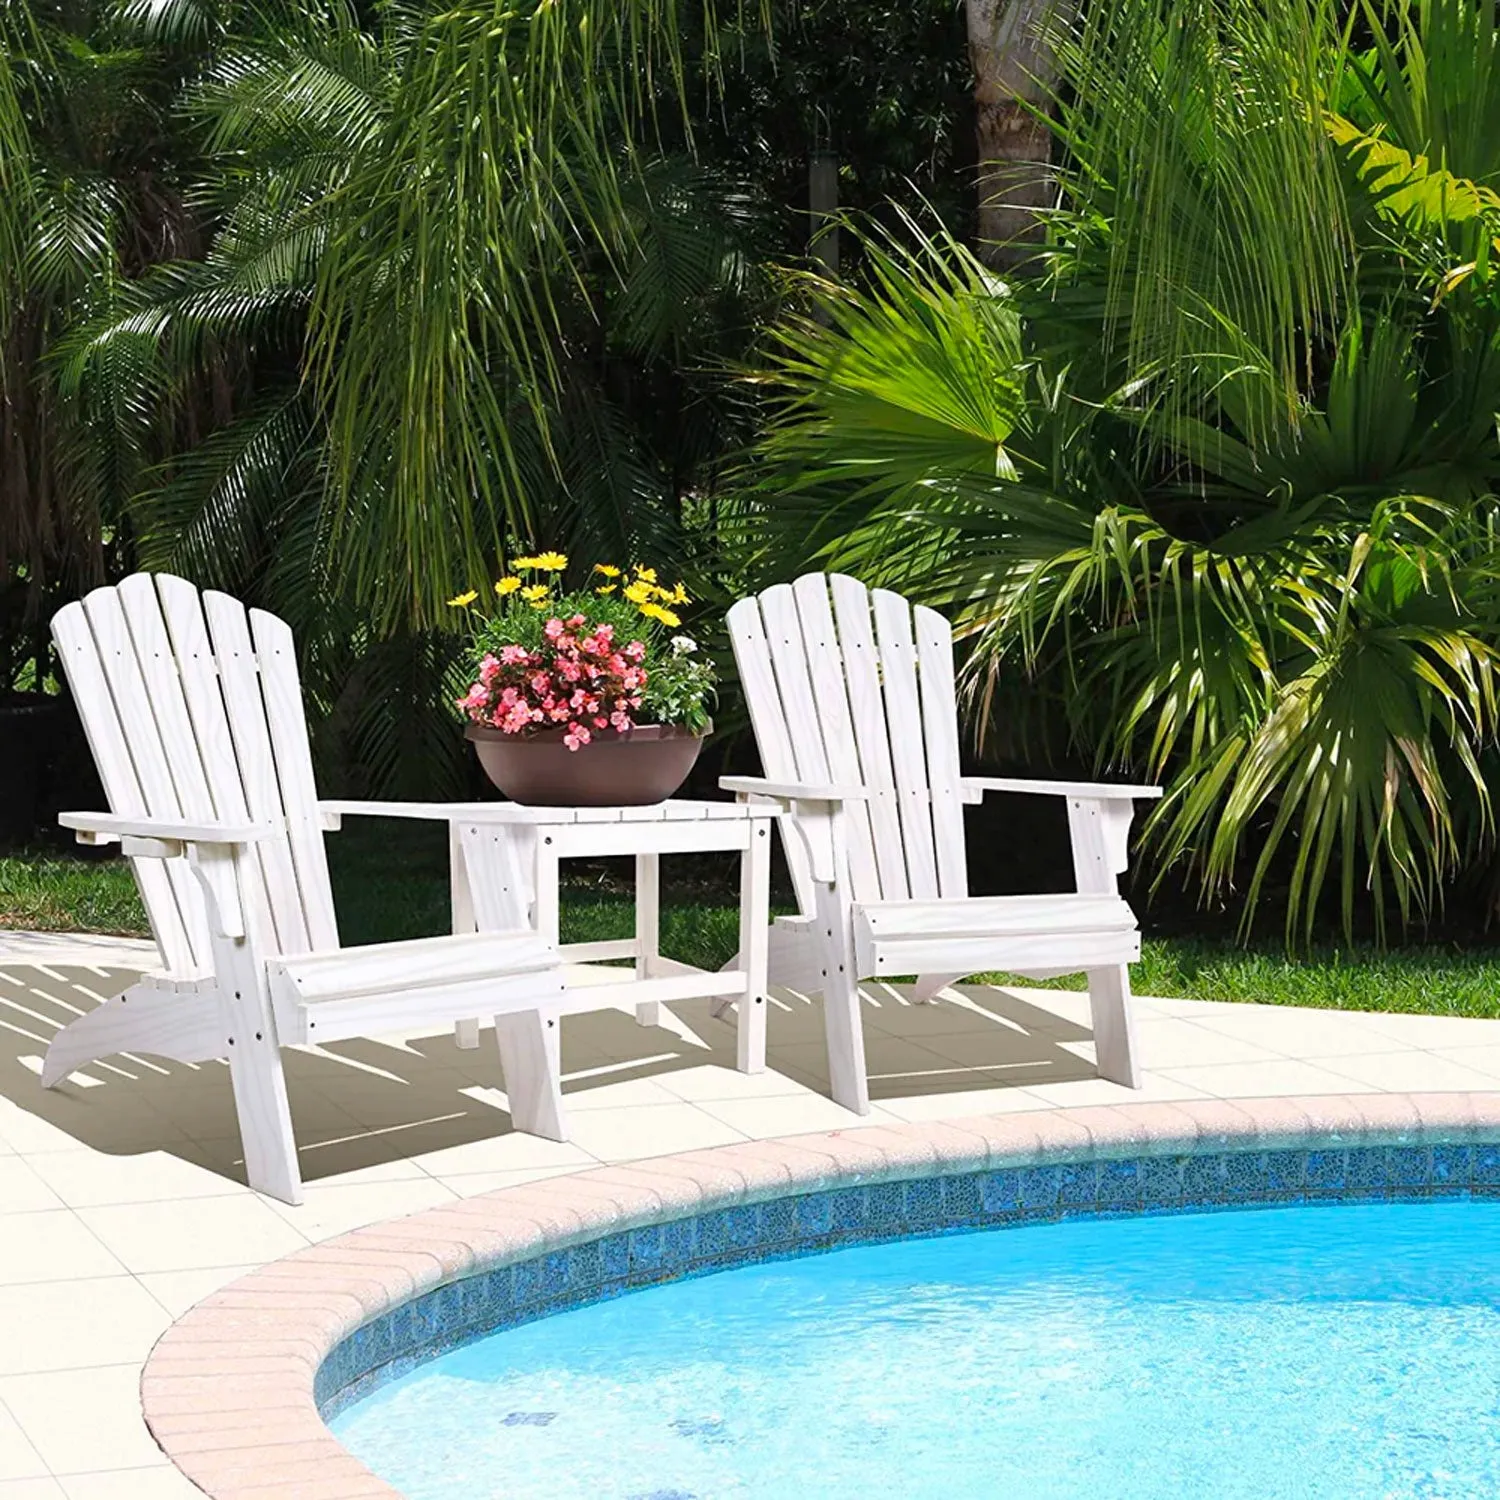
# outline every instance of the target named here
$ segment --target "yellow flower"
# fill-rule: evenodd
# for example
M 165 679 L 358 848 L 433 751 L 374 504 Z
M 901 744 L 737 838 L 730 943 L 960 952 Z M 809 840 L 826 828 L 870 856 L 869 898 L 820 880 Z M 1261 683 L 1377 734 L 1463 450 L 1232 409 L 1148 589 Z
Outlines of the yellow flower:
M 541 554 L 532 560 L 532 566 L 540 570 L 552 572 L 559 572 L 566 568 L 568 561 L 566 555 L 553 551 L 548 551 Z
M 535 557 L 520 557 L 512 560 L 512 566 L 517 570 L 531 570 L 538 566 L 539 559 Z
M 683 584 L 679 581 L 672 592 L 671 598 L 671 602 L 680 605 L 685 605 L 692 602 L 685 589 Z
M 549 588 L 543 584 L 537 584 L 521 589 L 522 598 L 530 602 L 534 603 L 547 599 Z
M 616 591 L 617 585 L 611 584 L 606 586 L 601 586 L 595 589 L 596 594 L 602 596 L 607 596 L 612 594 Z
M 510 575 L 496 582 L 494 586 L 496 594 L 502 597 L 514 592 L 522 586 L 522 580 L 514 575 Z
M 469 590 L 447 601 L 450 607 L 464 607 L 474 602 L 478 598 L 477 590 Z
M 679 617 L 673 612 L 654 602 L 648 602 L 641 606 L 641 614 L 656 620 L 669 627 L 678 627 L 681 622 Z
M 607 578 L 617 578 L 621 575 L 621 571 L 618 567 L 608 564 L 599 563 L 594 565 L 593 571 L 598 573 Z
M 623 588 L 624 597 L 637 605 L 644 606 L 651 598 L 653 590 L 650 584 L 640 579 Z
M 657 584 L 658 575 L 655 569 L 636 564 L 634 570 L 638 578 L 648 584 Z

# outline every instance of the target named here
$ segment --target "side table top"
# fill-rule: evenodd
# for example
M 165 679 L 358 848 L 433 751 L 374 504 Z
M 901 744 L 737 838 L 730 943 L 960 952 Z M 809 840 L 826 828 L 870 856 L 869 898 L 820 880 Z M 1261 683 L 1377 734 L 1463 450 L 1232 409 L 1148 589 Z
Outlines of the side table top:
M 771 803 L 742 803 L 724 800 L 672 799 L 662 803 L 640 806 L 573 807 L 569 806 L 536 806 L 500 801 L 446 804 L 442 810 L 449 820 L 456 822 L 550 825 L 718 821 L 775 818 L 781 809 Z M 374 805 L 361 803 L 342 803 L 336 800 L 320 803 L 321 810 L 333 814 L 361 812 L 376 813 Z M 383 804 L 379 810 L 388 817 L 415 816 L 423 804 Z

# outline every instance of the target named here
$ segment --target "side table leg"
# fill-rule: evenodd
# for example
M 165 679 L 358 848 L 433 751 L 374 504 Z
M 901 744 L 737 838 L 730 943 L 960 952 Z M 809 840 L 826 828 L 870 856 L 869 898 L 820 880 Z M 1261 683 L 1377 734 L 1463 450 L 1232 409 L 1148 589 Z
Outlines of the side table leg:
M 635 863 L 635 974 L 637 979 L 652 978 L 654 961 L 659 955 L 660 877 L 658 853 L 636 854 Z M 647 1001 L 636 1006 L 637 1023 L 643 1026 L 656 1026 L 660 1024 L 660 1001 Z
M 747 991 L 741 999 L 737 1025 L 737 1067 L 743 1074 L 765 1072 L 767 1040 L 770 846 L 770 819 L 757 819 L 752 822 L 748 846 L 741 858 L 740 962 L 746 975 Z
M 456 934 L 474 932 L 476 928 L 471 887 L 469 882 L 467 864 L 459 824 L 449 823 L 451 930 Z M 455 1023 L 455 1043 L 458 1048 L 466 1050 L 478 1049 L 480 1022 L 478 1018 L 462 1018 Z
M 496 1037 L 514 1129 L 556 1141 L 566 1140 L 560 1084 L 560 1018 L 533 1010 L 495 1016 Z

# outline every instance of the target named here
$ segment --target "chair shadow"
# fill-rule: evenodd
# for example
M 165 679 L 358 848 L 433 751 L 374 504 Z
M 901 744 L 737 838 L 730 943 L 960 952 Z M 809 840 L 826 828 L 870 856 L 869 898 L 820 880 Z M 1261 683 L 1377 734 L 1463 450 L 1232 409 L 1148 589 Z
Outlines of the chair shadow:
M 245 1178 L 226 1063 L 186 1064 L 141 1054 L 124 1054 L 89 1065 L 53 1091 L 40 1087 L 41 1059 L 52 1036 L 67 1022 L 130 985 L 136 971 L 65 965 L 0 967 L 0 1139 L 23 1151 L 84 1147 L 119 1158 L 163 1152 L 243 1184 Z M 513 1133 L 492 1033 L 484 1031 L 478 1051 L 457 1048 L 451 1030 L 406 1038 L 356 1039 L 313 1050 L 289 1049 L 284 1053 L 289 1094 L 304 1178 L 312 1182 Z M 867 989 L 866 1028 L 872 1100 L 992 1089 L 1093 1077 L 1091 1065 L 1062 1044 L 1089 1039 L 1090 1030 L 1013 992 L 995 989 L 963 990 L 962 1001 L 917 1007 L 893 986 L 879 984 Z M 714 1018 L 708 1000 L 674 1004 L 664 1024 L 645 1028 L 626 1010 L 603 1010 L 567 1017 L 563 1034 L 564 1094 L 574 1098 L 605 1086 L 710 1066 L 731 1070 L 736 1066 L 734 1017 Z M 815 1092 L 828 1093 L 820 1000 L 777 992 L 769 1019 L 768 1067 Z

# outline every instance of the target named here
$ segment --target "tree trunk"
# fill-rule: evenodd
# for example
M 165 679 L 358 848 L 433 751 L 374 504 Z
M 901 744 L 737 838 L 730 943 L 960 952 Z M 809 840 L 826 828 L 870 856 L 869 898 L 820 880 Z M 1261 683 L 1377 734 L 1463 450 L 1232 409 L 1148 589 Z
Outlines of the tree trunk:
M 1072 20 L 1077 0 L 967 0 L 969 50 L 975 77 L 981 257 L 996 267 L 1012 266 L 1027 258 L 1042 229 L 1035 210 L 1050 205 L 1054 191 L 1050 173 L 1051 133 L 1032 110 L 1045 103 L 1055 76 L 1055 63 L 1044 34 L 1047 27 Z

